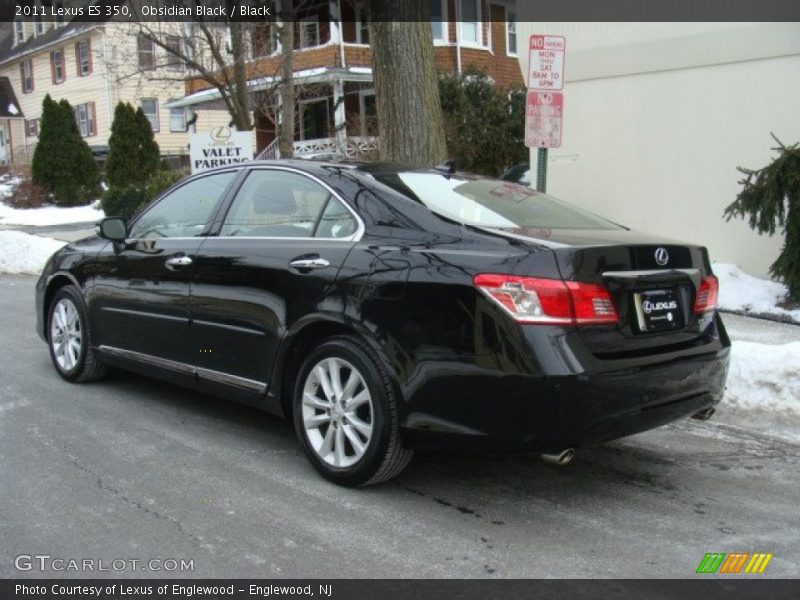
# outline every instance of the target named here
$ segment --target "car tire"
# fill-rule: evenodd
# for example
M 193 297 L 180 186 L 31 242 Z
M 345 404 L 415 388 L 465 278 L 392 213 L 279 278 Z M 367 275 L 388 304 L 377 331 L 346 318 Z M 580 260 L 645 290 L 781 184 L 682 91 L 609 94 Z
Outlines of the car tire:
M 377 484 L 393 478 L 400 474 L 410 461 L 413 452 L 403 447 L 399 433 L 398 398 L 384 365 L 373 357 L 369 347 L 355 337 L 343 336 L 329 339 L 314 350 L 300 367 L 294 389 L 293 412 L 296 432 L 312 465 L 325 478 L 337 484 L 350 487 Z
M 98 380 L 106 375 L 107 366 L 99 360 L 92 348 L 85 303 L 80 292 L 75 286 L 67 285 L 58 290 L 49 306 L 46 333 L 51 359 L 59 375 L 64 379 L 71 382 L 84 382 Z

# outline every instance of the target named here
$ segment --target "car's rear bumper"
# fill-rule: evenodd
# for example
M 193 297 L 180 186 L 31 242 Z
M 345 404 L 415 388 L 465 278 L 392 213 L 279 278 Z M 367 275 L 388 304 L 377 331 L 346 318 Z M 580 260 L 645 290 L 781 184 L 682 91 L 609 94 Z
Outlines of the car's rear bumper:
M 426 402 L 427 410 L 410 410 L 404 422 L 403 439 L 412 448 L 473 448 L 518 451 L 553 451 L 611 440 L 654 428 L 716 405 L 723 397 L 729 362 L 729 345 L 717 343 L 712 351 L 648 364 L 643 366 L 560 377 L 487 374 L 451 378 L 449 386 L 441 388 L 438 402 Z

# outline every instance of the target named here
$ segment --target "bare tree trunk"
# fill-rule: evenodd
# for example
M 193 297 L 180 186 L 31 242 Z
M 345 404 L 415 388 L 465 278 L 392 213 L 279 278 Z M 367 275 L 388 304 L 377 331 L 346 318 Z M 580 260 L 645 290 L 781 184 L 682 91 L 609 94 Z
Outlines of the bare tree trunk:
M 439 96 L 438 81 L 433 58 L 432 32 L 428 18 L 427 0 L 371 0 L 370 5 L 369 33 L 372 50 L 372 60 L 378 117 L 381 159 L 416 166 L 432 166 L 446 159 L 446 148 L 443 119 Z
M 281 158 L 292 158 L 294 154 L 295 110 L 295 88 L 293 76 L 294 34 L 295 30 L 293 17 L 294 13 L 293 0 L 283 0 L 282 7 L 284 21 L 280 29 L 279 37 L 281 45 L 281 84 L 279 89 L 281 93 L 279 145 Z
M 247 87 L 247 78 L 243 23 L 230 21 L 230 34 L 231 50 L 233 57 L 233 82 L 234 80 L 232 99 L 235 109 L 232 113 L 232 119 L 236 128 L 242 131 L 248 131 L 253 128 L 253 124 L 249 93 Z

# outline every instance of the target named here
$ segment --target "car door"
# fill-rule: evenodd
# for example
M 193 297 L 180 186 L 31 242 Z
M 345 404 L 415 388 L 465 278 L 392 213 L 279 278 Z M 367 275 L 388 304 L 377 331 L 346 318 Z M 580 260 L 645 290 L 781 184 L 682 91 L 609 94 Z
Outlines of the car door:
M 234 169 L 191 179 L 166 194 L 137 218 L 129 227 L 128 238 L 124 244 L 109 244 L 101 253 L 94 267 L 90 311 L 93 340 L 105 352 L 126 358 L 153 363 L 152 357 L 159 357 L 161 366 L 171 366 L 162 359 L 174 363 L 191 364 L 198 352 L 189 343 L 189 287 L 194 266 L 193 261 L 216 212 L 239 171 Z
M 266 390 L 278 344 L 289 326 L 309 313 L 340 310 L 332 290 L 339 270 L 363 229 L 360 219 L 333 190 L 316 177 L 288 168 L 252 168 L 232 199 L 217 236 L 209 236 L 196 255 L 190 303 L 193 339 L 202 350 L 199 359 L 199 377 L 259 394 Z

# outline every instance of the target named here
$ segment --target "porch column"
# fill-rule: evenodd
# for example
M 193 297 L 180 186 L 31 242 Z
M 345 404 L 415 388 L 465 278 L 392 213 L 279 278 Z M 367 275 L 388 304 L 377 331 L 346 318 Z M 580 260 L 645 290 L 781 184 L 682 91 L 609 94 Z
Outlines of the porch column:
M 335 109 L 334 114 L 334 126 L 337 144 L 343 151 L 346 141 L 347 134 L 346 129 L 346 114 L 344 98 L 344 89 L 343 80 L 338 77 L 333 80 L 333 100 Z

